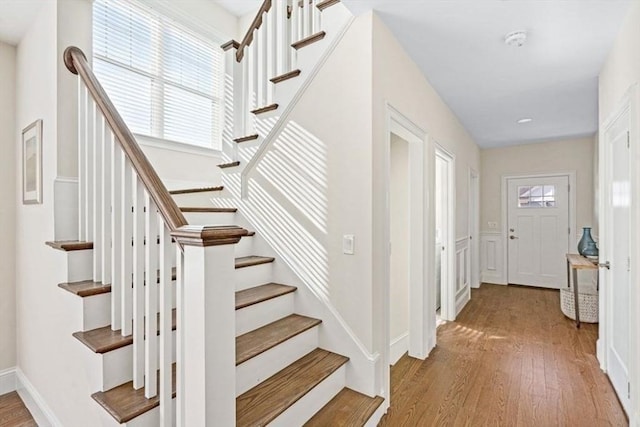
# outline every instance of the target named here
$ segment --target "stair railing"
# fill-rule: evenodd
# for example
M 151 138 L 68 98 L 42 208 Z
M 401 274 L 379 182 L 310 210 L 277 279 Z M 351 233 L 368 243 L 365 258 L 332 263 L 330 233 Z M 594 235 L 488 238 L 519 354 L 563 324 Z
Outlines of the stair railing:
M 234 315 L 233 292 L 215 287 L 210 272 L 217 267 L 227 285 L 233 266 L 233 249 L 229 244 L 236 243 L 247 231 L 236 226 L 213 227 L 189 227 L 185 218 L 96 77 L 82 51 L 76 47 L 68 47 L 64 54 L 65 65 L 78 79 L 79 241 L 93 241 L 93 281 L 111 285 L 111 328 L 125 336 L 133 335 L 133 384 L 136 389 L 144 387 L 145 397 L 159 399 L 161 426 L 172 426 L 175 416 L 172 412 L 173 382 L 173 330 L 172 265 L 176 262 L 178 332 L 182 321 L 193 329 L 202 329 L 198 323 L 212 322 L 204 315 L 192 319 L 180 304 L 192 298 L 199 302 L 200 296 L 190 297 L 185 290 L 213 288 L 222 294 L 223 308 L 216 311 L 215 299 L 205 298 L 218 317 L 221 311 L 227 316 L 223 321 Z M 178 425 L 189 425 L 183 420 L 187 412 L 192 416 L 201 416 L 200 420 L 211 419 L 212 414 L 199 414 L 188 405 L 185 395 L 203 395 L 214 384 L 203 384 L 180 365 L 181 358 L 189 358 L 192 345 L 178 333 L 177 353 Z M 224 332 L 230 325 L 218 326 L 226 338 L 219 345 L 233 354 L 235 340 Z M 204 252 L 205 248 L 226 245 L 230 248 L 221 264 L 221 252 Z M 212 358 L 203 351 L 192 358 L 197 365 L 197 358 Z M 209 329 L 201 334 L 203 340 L 216 333 Z M 211 368 L 225 372 L 234 364 Z M 203 311 L 208 307 L 194 304 L 194 312 Z M 207 375 L 204 368 L 194 376 Z
M 321 0 L 264 0 L 254 19 L 241 42 L 231 41 L 222 46 L 227 53 L 227 75 L 233 76 L 233 93 L 226 93 L 234 101 L 227 103 L 234 109 L 226 117 L 233 117 L 234 125 L 232 131 L 236 138 L 255 133 L 255 118 L 252 111 L 271 105 L 274 101 L 274 87 L 270 80 L 295 69 L 297 61 L 297 52 L 292 46 L 320 31 L 321 25 L 321 10 L 317 7 Z

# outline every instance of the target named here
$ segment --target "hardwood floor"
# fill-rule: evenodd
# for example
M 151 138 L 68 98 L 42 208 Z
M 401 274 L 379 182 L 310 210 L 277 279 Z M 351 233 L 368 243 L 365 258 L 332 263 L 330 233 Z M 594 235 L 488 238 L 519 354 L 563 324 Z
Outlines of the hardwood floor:
M 17 393 L 18 392 L 11 392 L 0 396 L 0 426 L 5 427 L 37 427 L 36 423 L 28 410 Z
M 577 426 L 628 426 L 628 421 L 606 376 L 599 368 L 595 353 L 598 325 L 584 324 L 580 330 L 560 312 L 558 291 L 515 286 L 503 286 L 483 284 L 480 289 L 472 291 L 472 299 L 456 320 L 438 327 L 436 347 L 425 361 L 403 356 L 391 370 L 391 407 L 379 426 Z

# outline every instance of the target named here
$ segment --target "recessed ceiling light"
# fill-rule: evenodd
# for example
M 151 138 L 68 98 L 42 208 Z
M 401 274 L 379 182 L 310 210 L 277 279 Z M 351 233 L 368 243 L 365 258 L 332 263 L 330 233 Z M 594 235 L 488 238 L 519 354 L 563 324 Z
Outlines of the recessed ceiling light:
M 532 122 L 534 120 L 531 118 L 522 118 L 518 120 L 517 121 L 518 124 L 523 124 Z
M 506 34 L 504 40 L 507 45 L 511 46 L 522 47 L 527 39 L 527 33 L 524 31 L 515 31 L 510 33 Z

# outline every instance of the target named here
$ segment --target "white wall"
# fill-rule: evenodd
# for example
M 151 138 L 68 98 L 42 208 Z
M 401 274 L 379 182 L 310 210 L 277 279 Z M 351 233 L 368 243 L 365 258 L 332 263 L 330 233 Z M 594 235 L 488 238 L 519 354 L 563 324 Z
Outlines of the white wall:
M 15 366 L 16 360 L 15 268 L 15 221 L 16 199 L 16 153 L 18 145 L 15 129 L 15 72 L 16 52 L 15 47 L 0 42 L 0 150 L 2 154 L 0 158 L 0 231 L 3 237 L 0 243 L 0 271 L 2 275 L 0 282 L 0 371 Z
M 514 175 L 540 174 L 575 171 L 576 175 L 577 227 L 595 226 L 593 217 L 594 207 L 593 161 L 595 145 L 593 137 L 580 138 L 488 149 L 481 150 L 481 218 L 480 227 L 481 231 L 501 231 L 503 221 L 501 209 L 501 188 L 503 176 Z M 488 222 L 497 222 L 497 227 L 493 229 L 489 228 Z
M 409 143 L 396 135 L 392 133 L 391 138 L 390 187 L 390 203 L 391 271 L 390 280 L 391 290 L 390 313 L 391 318 L 390 327 L 390 337 L 392 348 L 391 364 L 396 363 L 394 359 L 408 350 L 408 342 L 406 338 L 409 328 L 409 213 Z

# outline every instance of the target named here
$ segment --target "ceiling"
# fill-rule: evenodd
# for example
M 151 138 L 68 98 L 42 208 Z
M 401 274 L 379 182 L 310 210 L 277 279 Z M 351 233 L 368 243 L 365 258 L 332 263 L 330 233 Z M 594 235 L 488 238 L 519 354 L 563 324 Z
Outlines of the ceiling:
M 20 40 L 27 30 L 30 24 L 36 15 L 40 7 L 43 3 L 43 0 L 0 0 L 0 41 L 14 45 L 17 45 Z
M 492 147 L 591 134 L 597 130 L 597 77 L 630 4 L 628 0 L 423 0 L 342 0 L 356 14 L 372 9 L 378 13 L 441 96 L 481 147 Z M 508 33 L 521 30 L 527 31 L 527 42 L 521 48 L 505 45 L 504 36 Z M 525 124 L 515 123 L 522 118 L 533 118 L 532 122 Z

